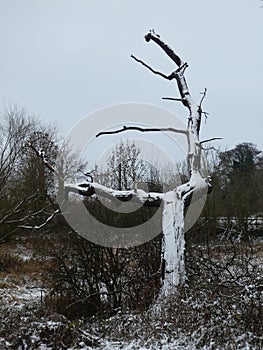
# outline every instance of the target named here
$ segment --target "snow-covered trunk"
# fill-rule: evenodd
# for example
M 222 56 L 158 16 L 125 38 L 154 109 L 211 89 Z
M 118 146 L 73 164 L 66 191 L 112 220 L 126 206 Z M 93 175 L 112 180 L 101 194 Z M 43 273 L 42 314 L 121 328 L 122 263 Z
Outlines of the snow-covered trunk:
M 162 224 L 163 228 L 162 257 L 162 285 L 161 296 L 167 296 L 173 294 L 177 286 L 183 283 L 185 279 L 184 250 L 185 249 L 184 228 L 184 203 L 181 197 L 176 191 L 171 191 L 166 193 L 164 199 L 163 220 Z

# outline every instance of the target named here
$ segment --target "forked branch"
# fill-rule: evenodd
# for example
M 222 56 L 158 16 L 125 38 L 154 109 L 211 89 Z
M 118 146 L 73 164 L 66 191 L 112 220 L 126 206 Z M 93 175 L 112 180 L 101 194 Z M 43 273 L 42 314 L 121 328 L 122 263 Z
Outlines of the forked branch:
M 201 123 L 201 118 L 203 113 L 202 108 L 202 104 L 206 95 L 206 88 L 199 104 L 194 101 L 190 92 L 184 75 L 188 64 L 183 61 L 152 29 L 145 37 L 146 42 L 153 41 L 161 48 L 176 65 L 176 69 L 168 75 L 154 69 L 143 61 L 132 55 L 131 56 L 135 61 L 141 64 L 153 73 L 169 81 L 175 79 L 177 83 L 178 89 L 180 94 L 180 98 L 163 98 L 170 99 L 181 102 L 189 111 L 188 124 L 187 129 L 183 130 L 171 127 L 155 128 L 145 128 L 137 126 L 124 126 L 120 129 L 109 131 L 101 131 L 95 136 L 98 137 L 105 135 L 116 134 L 131 130 L 142 132 L 174 132 L 186 135 L 188 143 L 188 153 L 187 158 L 189 166 L 190 179 L 188 183 L 182 185 L 178 193 L 181 191 L 182 196 L 186 196 L 198 187 L 207 188 L 207 179 L 202 178 L 201 173 L 201 153 L 202 147 L 199 138 L 199 134 Z M 80 194 L 84 196 L 100 195 L 105 197 L 122 201 L 127 201 L 133 198 L 145 203 L 151 201 L 156 203 L 162 199 L 163 195 L 155 193 L 147 193 L 141 190 L 125 191 L 115 191 L 111 189 L 94 182 L 88 182 L 77 184 L 68 184 L 63 186 L 66 195 L 71 192 Z M 35 152 L 43 161 L 46 166 L 58 176 L 61 181 L 63 181 L 59 174 L 49 163 L 43 155 L 31 146 Z M 207 142 L 207 140 L 201 142 Z
M 17 226 L 20 228 L 32 230 L 39 230 L 41 229 L 49 223 L 56 215 L 60 213 L 60 209 L 58 209 L 48 217 L 42 224 L 38 225 L 30 226 L 32 225 L 23 225 Z
M 147 64 L 141 60 L 132 55 L 132 58 L 147 68 L 152 72 L 168 80 L 176 80 L 181 99 L 175 99 L 182 102 L 182 103 L 189 111 L 188 125 L 194 135 L 198 139 L 200 130 L 202 111 L 201 104 L 198 105 L 193 99 L 189 90 L 186 80 L 184 76 L 185 71 L 189 64 L 183 62 L 182 60 L 153 30 L 152 30 L 145 36 L 145 40 L 148 42 L 152 40 L 154 42 L 167 54 L 178 67 L 170 75 L 166 75 L 153 69 Z

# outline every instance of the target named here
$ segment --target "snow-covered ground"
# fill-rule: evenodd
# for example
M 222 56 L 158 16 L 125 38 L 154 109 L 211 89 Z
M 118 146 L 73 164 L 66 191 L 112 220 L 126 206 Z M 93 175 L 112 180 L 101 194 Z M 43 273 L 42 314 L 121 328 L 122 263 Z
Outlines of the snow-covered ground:
M 66 317 L 46 309 L 44 297 L 48 292 L 48 288 L 34 271 L 32 274 L 12 271 L 7 273 L 0 272 L 0 350 L 10 349 L 25 350 L 148 350 L 256 350 L 263 349 L 263 337 L 259 338 L 248 332 L 241 332 L 233 328 L 232 322 L 239 322 L 240 315 L 238 311 L 228 310 L 228 316 L 220 315 L 220 304 L 215 304 L 212 314 L 208 321 L 207 325 L 195 326 L 196 320 L 205 309 L 210 312 L 210 301 L 205 299 L 207 294 L 203 294 L 199 300 L 195 294 L 183 296 L 181 310 L 175 304 L 172 308 L 172 315 L 150 317 L 146 314 L 119 313 L 109 318 L 98 321 L 92 320 L 86 323 L 81 321 L 70 321 Z M 34 264 L 36 258 L 31 250 L 23 246 L 17 245 L 15 250 L 11 250 L 26 264 Z M 187 321 L 192 324 L 193 332 L 178 326 L 176 312 L 189 314 L 192 318 Z M 230 332 L 225 335 L 225 345 L 219 345 L 215 343 L 215 332 L 221 331 L 223 326 Z M 251 293 L 257 291 L 253 286 L 246 292 L 248 303 L 256 300 Z M 217 262 L 221 260 L 215 253 Z M 204 289 L 208 282 L 204 280 Z M 258 344 L 253 347 L 254 342 Z
M 6 307 L 12 308 L 16 308 L 21 309 L 29 304 L 36 303 L 41 303 L 43 299 L 46 289 L 41 286 L 39 282 L 34 281 L 30 280 L 27 276 L 21 276 L 21 280 L 19 280 L 14 276 L 10 274 L 1 279 L 1 284 L 5 286 L 4 288 L 0 288 L 0 303 Z

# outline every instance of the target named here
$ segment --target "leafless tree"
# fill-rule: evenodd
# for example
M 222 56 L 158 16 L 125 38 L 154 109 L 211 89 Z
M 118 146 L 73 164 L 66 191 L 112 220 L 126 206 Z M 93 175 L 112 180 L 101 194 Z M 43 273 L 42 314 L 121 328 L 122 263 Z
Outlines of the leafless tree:
M 53 177 L 36 154 L 28 146 L 28 141 L 40 150 L 46 149 L 50 156 L 51 161 L 56 158 L 56 147 L 54 141 L 54 130 L 48 127 L 40 126 L 35 117 L 29 116 L 26 111 L 15 106 L 11 106 L 4 111 L 1 116 L 0 129 L 0 204 L 0 241 L 5 241 L 12 233 L 22 227 L 31 226 L 35 223 L 39 224 L 40 221 L 46 221 L 49 217 L 54 215 L 55 205 L 51 198 L 52 196 Z
M 76 193 L 86 196 L 98 195 L 113 199 L 127 200 L 133 198 L 135 198 L 143 203 L 150 202 L 160 206 L 160 200 L 164 202 L 163 223 L 162 272 L 162 286 L 161 295 L 168 295 L 174 292 L 176 286 L 183 283 L 185 278 L 184 257 L 184 231 L 183 226 L 185 206 L 189 205 L 193 195 L 197 198 L 206 194 L 210 187 L 209 178 L 202 172 L 201 161 L 203 144 L 209 140 L 200 141 L 199 138 L 202 116 L 205 114 L 202 109 L 202 104 L 206 94 L 205 90 L 199 103 L 195 102 L 188 87 L 185 77 L 185 72 L 188 66 L 152 29 L 145 37 L 146 42 L 153 42 L 159 46 L 164 52 L 174 63 L 176 67 L 172 73 L 167 75 L 152 68 L 146 63 L 132 55 L 131 57 L 137 62 L 141 64 L 153 73 L 169 81 L 176 80 L 180 98 L 172 98 L 173 100 L 181 102 L 188 110 L 187 128 L 180 130 L 173 127 L 175 126 L 165 126 L 162 128 L 143 128 L 136 126 L 125 126 L 121 129 L 113 131 L 98 133 L 98 137 L 103 135 L 124 132 L 128 130 L 136 130 L 139 132 L 156 132 L 165 131 L 183 134 L 187 138 L 188 146 L 187 160 L 189 177 L 187 182 L 166 193 L 162 193 L 139 191 L 135 189 L 122 191 L 107 187 L 93 181 L 87 182 L 84 187 L 83 184 L 69 183 L 65 184 L 61 178 L 65 200 L 69 193 Z M 57 170 L 51 166 L 39 152 L 38 154 L 50 169 L 59 176 Z

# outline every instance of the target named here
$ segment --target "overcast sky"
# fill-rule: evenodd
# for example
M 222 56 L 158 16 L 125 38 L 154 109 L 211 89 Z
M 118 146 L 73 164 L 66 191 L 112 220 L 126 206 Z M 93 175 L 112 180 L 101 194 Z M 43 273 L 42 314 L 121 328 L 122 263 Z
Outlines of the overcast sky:
M 200 98 L 199 94 L 206 86 L 208 94 L 203 107 L 210 115 L 202 130 L 202 138 L 221 136 L 224 140 L 215 144 L 230 148 L 241 142 L 253 142 L 263 149 L 263 107 L 263 68 L 263 9 L 259 0 L 187 0 L 183 1 L 173 0 L 156 1 L 140 0 L 127 1 L 120 0 L 0 0 L 0 40 L 1 44 L 0 67 L 0 106 L 2 110 L 5 104 L 14 103 L 39 116 L 42 120 L 55 123 L 65 133 L 81 118 L 99 108 L 118 103 L 131 102 L 143 102 L 157 105 L 175 112 L 186 120 L 187 112 L 178 104 L 161 100 L 162 95 L 177 97 L 178 93 L 174 82 L 169 82 L 151 73 L 130 58 L 132 53 L 163 73 L 169 73 L 175 68 L 168 57 L 152 42 L 146 43 L 142 37 L 152 28 L 190 64 L 186 75 L 191 92 L 196 99 Z

